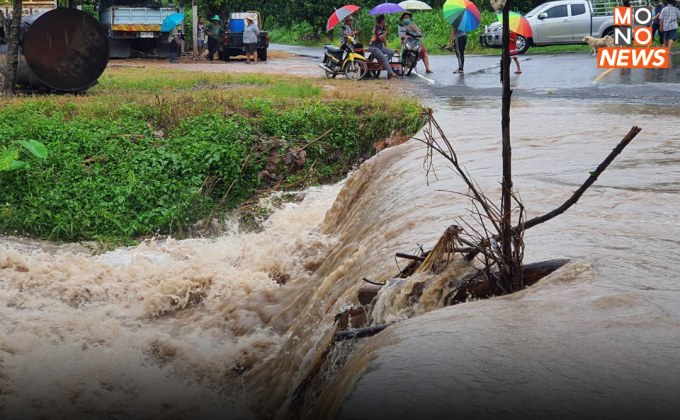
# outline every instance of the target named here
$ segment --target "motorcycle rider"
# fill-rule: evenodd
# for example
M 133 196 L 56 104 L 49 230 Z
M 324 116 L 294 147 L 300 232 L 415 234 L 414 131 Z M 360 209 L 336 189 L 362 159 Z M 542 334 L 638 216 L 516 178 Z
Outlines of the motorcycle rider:
M 400 20 L 398 31 L 399 36 L 403 45 L 406 39 L 412 37 L 411 34 L 418 34 L 422 37 L 422 33 L 412 19 L 412 15 L 410 12 L 406 12 L 401 15 Z M 433 73 L 430 67 L 429 58 L 426 51 L 425 47 L 421 42 L 420 58 L 423 62 L 425 66 L 427 74 Z
M 387 78 L 389 79 L 395 77 L 396 75 L 389 64 L 389 62 L 394 55 L 394 51 L 386 47 L 389 32 L 385 25 L 385 15 L 378 15 L 375 20 L 375 24 L 368 50 L 369 50 L 376 59 L 382 61 L 384 67 L 387 72 Z

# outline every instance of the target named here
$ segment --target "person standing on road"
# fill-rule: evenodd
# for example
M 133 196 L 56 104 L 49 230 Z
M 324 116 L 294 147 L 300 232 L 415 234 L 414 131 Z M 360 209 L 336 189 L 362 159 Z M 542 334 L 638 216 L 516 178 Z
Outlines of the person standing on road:
M 219 50 L 219 44 L 224 32 L 221 25 L 221 20 L 218 15 L 214 15 L 208 28 L 208 51 L 209 49 L 208 59 L 213 62 L 215 53 Z
M 517 47 L 516 43 L 517 41 L 517 35 L 514 31 L 510 31 L 509 36 L 509 54 L 511 59 L 514 60 L 517 69 L 515 74 L 520 74 L 522 73 L 519 61 Z
M 394 55 L 394 51 L 386 47 L 389 32 L 385 25 L 385 15 L 378 15 L 375 20 L 375 25 L 369 46 L 369 50 L 376 59 L 382 62 L 387 74 L 388 79 L 395 77 L 396 75 L 389 64 L 389 62 Z
M 202 16 L 199 20 L 197 27 L 197 39 L 198 55 L 201 56 L 205 48 L 205 41 L 206 33 L 207 29 L 205 24 L 205 20 Z
M 344 23 L 340 37 L 340 46 L 344 45 L 346 42 L 347 36 L 353 37 L 359 32 L 352 29 L 352 26 L 354 22 L 354 17 L 350 15 L 344 19 Z
M 453 27 L 451 37 L 452 42 L 454 46 L 455 51 L 458 61 L 458 70 L 454 71 L 454 73 L 464 73 L 465 51 L 466 46 L 467 42 L 467 36 L 466 32 Z
M 181 29 L 181 25 L 179 25 L 172 29 L 169 34 L 170 54 L 169 59 L 170 63 L 178 63 L 178 57 L 181 51 L 181 41 L 183 37 L 183 34 Z
M 675 0 L 666 0 L 666 7 L 664 7 L 660 14 L 660 29 L 663 33 L 664 39 L 664 46 L 668 48 L 670 53 L 672 49 L 673 42 L 677 39 L 678 21 L 680 18 L 680 10 L 675 5 Z
M 659 34 L 659 40 L 660 44 L 664 45 L 664 40 L 663 33 L 660 29 L 660 14 L 664 7 L 663 0 L 657 0 L 657 3 L 653 11 L 653 18 L 652 29 L 653 33 L 652 36 L 652 40 L 655 38 L 657 33 Z
M 250 64 L 252 58 L 255 64 L 258 60 L 256 49 L 259 33 L 259 29 L 257 25 L 252 17 L 246 17 L 246 21 L 247 25 L 243 33 L 243 42 L 245 46 L 246 60 L 246 64 Z

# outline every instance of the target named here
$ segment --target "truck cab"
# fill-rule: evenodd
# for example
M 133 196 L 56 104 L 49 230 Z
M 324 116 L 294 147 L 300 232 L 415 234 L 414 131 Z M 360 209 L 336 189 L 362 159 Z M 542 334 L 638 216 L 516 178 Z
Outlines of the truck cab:
M 532 45 L 541 46 L 567 44 L 581 44 L 585 36 L 591 36 L 599 38 L 613 33 L 613 8 L 622 4 L 620 0 L 560 0 L 543 3 L 524 15 L 532 27 L 533 35 L 532 39 L 518 39 L 518 49 L 520 53 L 524 52 Z M 481 37 L 482 45 L 489 47 L 501 47 L 501 40 L 502 25 L 497 22 L 486 28 Z M 644 0 L 631 0 L 631 6 L 637 7 L 646 5 Z
M 582 41 L 583 37 L 591 34 L 591 16 L 590 3 L 585 1 L 573 1 L 557 1 L 542 5 L 534 9 L 526 15 L 533 29 L 533 42 L 535 45 L 548 44 L 565 44 L 572 43 L 577 40 Z

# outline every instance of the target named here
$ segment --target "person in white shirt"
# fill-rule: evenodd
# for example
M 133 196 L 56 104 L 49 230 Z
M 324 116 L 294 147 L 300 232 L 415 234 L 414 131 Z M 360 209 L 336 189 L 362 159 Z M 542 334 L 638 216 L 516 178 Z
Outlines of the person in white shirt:
M 243 33 L 243 42 L 245 45 L 246 60 L 246 64 L 250 64 L 251 58 L 256 64 L 258 60 L 256 50 L 259 33 L 259 29 L 254 21 L 252 17 L 247 17 L 246 20 L 247 25 Z

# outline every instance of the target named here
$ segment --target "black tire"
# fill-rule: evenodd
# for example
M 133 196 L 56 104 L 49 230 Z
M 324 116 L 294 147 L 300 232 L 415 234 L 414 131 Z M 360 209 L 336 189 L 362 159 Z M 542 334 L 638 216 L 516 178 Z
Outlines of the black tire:
M 531 39 L 528 39 L 522 36 L 518 35 L 516 44 L 517 46 L 517 50 L 518 54 L 522 54 L 526 53 L 531 46 Z
M 602 37 L 608 36 L 612 36 L 613 38 L 614 33 L 614 29 L 615 28 L 611 27 L 609 28 L 608 28 L 604 31 L 603 32 Z
M 402 72 L 406 72 L 405 73 L 406 76 L 410 76 L 417 63 L 417 59 L 415 63 L 413 63 L 408 59 L 404 59 L 406 60 L 402 60 Z
M 258 57 L 258 61 L 267 61 L 267 50 L 266 48 L 262 48 L 257 50 Z
M 344 70 L 345 77 L 349 80 L 358 81 L 362 79 L 366 76 L 367 72 L 367 63 L 360 60 L 356 60 L 352 63 L 348 63 Z

